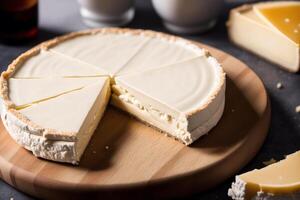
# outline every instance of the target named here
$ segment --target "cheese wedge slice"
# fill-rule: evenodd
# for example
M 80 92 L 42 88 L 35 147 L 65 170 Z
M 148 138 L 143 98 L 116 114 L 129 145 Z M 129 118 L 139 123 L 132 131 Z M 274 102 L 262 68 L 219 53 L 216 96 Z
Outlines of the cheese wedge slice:
M 96 82 L 102 78 L 96 77 L 88 77 L 86 78 L 55 78 L 33 79 L 18 79 L 12 78 L 8 79 L 9 91 L 8 95 L 10 100 L 11 100 L 12 104 L 16 106 L 16 109 L 21 109 L 19 108 L 30 106 L 30 104 L 36 103 L 40 101 L 45 101 L 45 100 L 59 96 L 69 92 L 81 89 L 86 86 Z
M 50 51 L 62 54 L 85 62 L 93 65 L 107 72 L 112 76 L 138 72 L 156 68 L 165 65 L 171 64 L 196 57 L 205 54 L 203 50 L 195 45 L 185 40 L 173 37 L 168 37 L 152 32 L 133 31 L 132 33 L 127 32 L 126 34 L 119 32 L 107 34 L 106 32 L 97 32 L 93 34 L 77 35 L 65 41 L 52 46 L 50 45 Z
M 104 34 L 106 33 L 101 34 L 96 34 L 78 35 L 78 36 L 58 44 L 50 49 L 52 51 L 58 53 L 77 59 L 95 66 L 113 75 L 131 59 L 148 41 L 146 37 L 140 36 L 136 36 L 129 34 Z
M 284 35 L 297 44 L 300 44 L 300 3 L 298 2 L 278 2 L 274 3 L 268 3 L 258 4 L 254 6 L 254 10 L 257 15 L 266 23 L 271 27 L 273 27 L 275 31 L 276 30 Z
M 297 72 L 300 68 L 300 15 L 300 2 L 292 1 L 290 2 L 284 1 L 282 2 L 273 2 L 259 3 L 251 5 L 246 5 L 233 9 L 230 13 L 228 24 L 227 22 L 229 37 L 232 42 L 278 65 L 291 72 Z
M 56 53 L 45 51 L 34 50 L 24 54 L 17 59 L 17 63 L 12 70 L 16 70 L 12 76 L 15 78 L 31 78 L 54 77 L 68 77 L 89 76 L 98 76 L 103 75 L 108 73 L 103 70 L 94 67 L 94 66 L 90 65 L 78 60 L 70 59 L 65 56 Z
M 217 124 L 223 113 L 225 97 L 225 87 L 224 74 L 220 66 L 215 59 L 209 56 L 201 56 L 185 62 L 179 63 L 156 69 L 131 75 L 116 77 L 115 80 L 116 84 L 113 87 L 113 93 L 112 104 L 128 112 L 143 121 L 167 133 L 187 145 L 190 144 L 198 138 L 206 133 Z
M 271 200 L 276 199 L 289 200 L 287 199 L 293 200 L 300 199 L 300 174 L 299 170 L 300 164 L 300 151 L 299 151 L 287 156 L 286 159 L 280 161 L 258 170 L 254 170 L 240 175 L 236 177 L 236 181 L 232 185 L 227 194 L 233 199 L 240 200 L 264 199 Z
M 104 112 L 105 108 L 110 96 L 110 91 L 109 80 L 106 78 L 102 78 L 94 84 L 87 86 L 80 90 L 74 91 L 46 101 L 40 102 L 18 111 L 14 110 L 6 111 L 2 112 L 2 118 L 6 119 L 4 123 L 9 132 L 16 141 L 29 150 L 36 156 L 52 160 L 71 163 L 75 164 L 79 162 L 80 158 L 84 151 Z
M 147 43 L 147 44 L 143 46 L 133 58 L 128 61 L 126 65 L 124 65 L 116 75 L 121 75 L 145 71 L 152 69 L 159 68 L 166 65 L 173 64 L 194 58 L 205 54 L 205 51 L 193 45 L 178 39 L 174 41 L 160 38 L 151 38 Z

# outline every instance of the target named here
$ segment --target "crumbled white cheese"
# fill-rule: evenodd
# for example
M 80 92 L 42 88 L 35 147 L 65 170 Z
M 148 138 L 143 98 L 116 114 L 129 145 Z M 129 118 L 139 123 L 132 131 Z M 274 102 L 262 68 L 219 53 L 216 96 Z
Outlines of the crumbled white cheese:
M 278 82 L 276 86 L 278 90 L 279 89 L 282 89 L 283 88 L 283 84 L 280 82 Z
M 295 109 L 296 113 L 300 113 L 300 105 L 299 105 L 298 106 L 297 105 Z

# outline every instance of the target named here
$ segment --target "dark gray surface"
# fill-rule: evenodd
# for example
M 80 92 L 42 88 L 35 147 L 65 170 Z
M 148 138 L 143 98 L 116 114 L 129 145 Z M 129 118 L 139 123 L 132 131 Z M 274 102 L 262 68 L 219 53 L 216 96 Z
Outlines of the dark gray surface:
M 262 162 L 271 159 L 269 158 L 282 159 L 285 155 L 300 149 L 300 114 L 295 113 L 295 107 L 300 104 L 300 74 L 293 74 L 286 72 L 267 62 L 249 53 L 234 46 L 228 41 L 226 32 L 225 23 L 228 8 L 226 8 L 216 27 L 212 30 L 206 33 L 193 36 L 184 36 L 186 37 L 218 48 L 240 59 L 250 66 L 260 77 L 263 81 L 266 87 L 270 97 L 272 109 L 272 118 L 269 133 L 265 143 L 260 151 L 254 159 L 239 173 L 257 168 L 263 167 Z M 75 0 L 40 0 L 40 36 L 32 43 L 15 46 L 0 45 L 0 57 L 1 71 L 18 55 L 22 52 L 30 48 L 34 45 L 49 38 L 71 31 L 86 29 L 80 18 L 77 5 Z M 153 10 L 149 0 L 137 0 L 137 8 L 136 17 L 127 27 L 149 29 L 166 32 L 160 20 Z M 188 199 L 220 200 L 227 199 L 227 191 L 234 177 L 232 177 L 213 189 L 204 193 L 192 194 Z M 0 200 L 10 199 L 12 197 L 16 200 L 31 200 L 32 198 L 16 190 L 0 180 Z M 278 82 L 282 82 L 284 88 L 280 90 L 275 87 Z

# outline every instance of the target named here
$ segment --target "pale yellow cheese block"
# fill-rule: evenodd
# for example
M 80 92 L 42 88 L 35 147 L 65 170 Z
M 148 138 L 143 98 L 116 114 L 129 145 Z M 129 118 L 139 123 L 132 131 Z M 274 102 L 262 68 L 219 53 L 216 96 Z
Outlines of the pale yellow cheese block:
M 300 31 L 300 20 L 298 23 L 300 12 L 300 2 L 269 2 L 265 3 L 261 3 L 250 5 L 245 5 L 234 9 L 230 12 L 230 16 L 227 24 L 229 37 L 231 41 L 239 46 L 248 50 L 274 63 L 291 72 L 297 72 L 300 68 L 300 54 L 298 33 L 295 32 Z M 291 7 L 291 11 L 282 12 L 287 6 Z M 268 8 L 270 12 L 261 9 L 266 9 Z M 286 18 L 282 15 L 286 12 Z M 275 20 L 282 20 L 283 22 L 278 22 Z M 274 10 L 270 9 L 276 7 Z M 285 24 L 289 25 L 284 26 Z
M 286 159 L 280 161 L 258 170 L 256 169 L 252 171 L 242 174 L 236 177 L 236 182 L 232 184 L 232 186 L 228 193 L 233 199 L 241 200 L 256 199 L 264 199 L 269 200 L 278 199 L 282 200 L 289 199 L 300 199 L 300 151 L 299 151 L 287 156 Z

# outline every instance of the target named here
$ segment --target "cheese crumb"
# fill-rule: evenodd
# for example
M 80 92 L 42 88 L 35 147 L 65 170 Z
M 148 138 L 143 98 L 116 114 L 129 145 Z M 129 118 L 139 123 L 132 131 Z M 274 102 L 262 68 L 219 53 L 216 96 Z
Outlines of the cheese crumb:
M 267 165 L 265 166 L 278 162 L 273 158 L 269 159 L 271 160 L 265 161 L 262 163 L 265 165 Z
M 280 82 L 278 82 L 276 86 L 278 90 L 279 89 L 282 89 L 283 88 L 283 84 Z
M 299 105 L 295 107 L 295 109 L 296 113 L 300 113 L 300 105 Z
M 108 150 L 109 148 L 109 146 L 105 146 L 105 149 Z
M 10 197 L 10 200 L 14 200 L 14 198 L 12 197 Z

